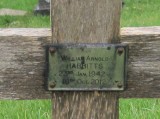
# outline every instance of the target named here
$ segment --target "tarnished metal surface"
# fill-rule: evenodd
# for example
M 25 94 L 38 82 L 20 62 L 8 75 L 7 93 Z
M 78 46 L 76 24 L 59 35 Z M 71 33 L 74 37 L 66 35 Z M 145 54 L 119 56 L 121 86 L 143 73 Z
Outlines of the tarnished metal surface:
M 59 45 L 49 46 L 47 51 L 48 53 L 48 90 L 55 90 L 59 91 L 68 90 L 68 91 L 72 90 L 76 91 L 77 90 L 91 91 L 92 90 L 124 90 L 125 86 L 126 74 L 126 68 L 125 70 L 126 64 L 127 50 L 127 46 L 123 44 L 90 44 L 61 44 Z

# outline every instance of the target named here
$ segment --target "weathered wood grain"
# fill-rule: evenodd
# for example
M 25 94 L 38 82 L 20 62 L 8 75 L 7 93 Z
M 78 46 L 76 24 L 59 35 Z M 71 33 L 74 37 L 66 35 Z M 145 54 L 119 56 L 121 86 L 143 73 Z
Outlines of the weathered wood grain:
M 120 38 L 119 39 L 120 22 L 121 0 L 99 0 L 101 1 L 95 0 L 54 0 L 51 2 L 52 36 L 53 43 L 118 43 Z M 111 119 L 118 119 L 118 99 L 116 93 L 105 92 L 101 93 L 95 92 L 53 92 L 53 119 Z
M 120 20 L 121 4 L 121 0 L 100 0 L 102 1 L 94 0 L 52 0 L 51 5 L 51 14 L 53 26 L 52 25 L 53 33 L 53 40 L 54 42 L 63 43 L 72 43 L 74 40 L 74 43 L 102 43 L 107 41 L 108 42 L 116 42 L 119 40 Z
M 127 90 L 122 93 L 121 93 L 120 97 L 127 98 L 160 98 L 160 27 L 141 27 L 137 28 L 123 28 L 122 31 L 122 37 L 121 41 L 126 43 L 129 44 L 129 50 L 128 69 Z
M 39 39 L 37 38 L 47 38 L 45 37 L 50 38 L 51 36 L 51 30 L 48 28 L 0 28 L 0 37 L 4 36 L 7 37 L 15 37 L 15 38 L 19 36 L 20 37 L 24 37 L 31 38 L 31 39 L 35 37 L 35 38 Z
M 44 77 L 43 73 L 45 69 L 44 68 L 44 59 L 45 55 L 43 47 L 50 42 L 51 36 L 51 31 L 48 29 L 40 29 L 21 28 L 17 29 L 0 29 L 0 89 L 0 99 L 43 99 L 43 98 L 47 99 L 51 98 L 50 92 L 44 90 Z M 126 91 L 120 93 L 119 97 L 124 98 L 160 98 L 160 52 L 160 27 L 159 26 L 155 27 L 144 27 L 122 28 L 121 31 L 121 42 L 129 44 L 128 75 L 127 87 Z M 28 75 L 32 70 L 35 70 L 35 73 Z M 32 54 L 39 54 L 39 58 L 38 56 Z M 16 59 L 22 59 L 20 60 L 14 60 Z M 29 63 L 23 63 L 24 61 Z M 28 56 L 30 58 L 27 60 Z M 39 74 L 41 75 L 34 75 Z M 19 72 L 19 74 L 16 73 Z
M 46 91 L 44 88 L 44 83 L 45 57 L 45 53 L 44 46 L 50 42 L 50 36 L 49 38 L 50 31 L 46 28 L 47 32 L 43 29 L 0 29 L 0 99 L 40 99 L 51 98 L 50 92 Z
M 103 92 L 64 92 L 60 93 L 54 93 L 53 96 L 53 116 L 54 118 L 52 119 L 106 119 L 107 116 L 107 119 L 114 119 L 118 118 L 118 98 L 116 93 L 112 93 L 108 92 L 109 93 Z

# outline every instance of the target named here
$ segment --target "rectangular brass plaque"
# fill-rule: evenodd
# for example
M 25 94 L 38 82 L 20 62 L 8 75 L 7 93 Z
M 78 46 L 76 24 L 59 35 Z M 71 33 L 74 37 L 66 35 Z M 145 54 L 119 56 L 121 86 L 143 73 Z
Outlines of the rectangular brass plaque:
M 126 66 L 127 50 L 127 46 L 123 44 L 69 44 L 58 44 L 60 45 L 55 45 L 47 47 L 48 59 L 48 90 L 67 91 L 88 91 L 97 90 L 99 91 L 124 90 L 125 86 L 126 74 Z

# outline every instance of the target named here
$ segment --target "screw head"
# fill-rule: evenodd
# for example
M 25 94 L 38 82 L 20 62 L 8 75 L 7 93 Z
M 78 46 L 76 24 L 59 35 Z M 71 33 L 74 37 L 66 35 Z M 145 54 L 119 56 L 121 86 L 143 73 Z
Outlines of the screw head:
M 51 82 L 49 85 L 50 88 L 55 88 L 56 84 L 55 82 Z
M 123 85 L 119 83 L 120 84 L 117 84 L 118 89 L 119 88 L 122 88 L 123 86 Z
M 111 50 L 111 47 L 107 47 L 107 50 Z
M 52 47 L 50 47 L 49 50 L 50 53 L 53 54 L 56 52 L 56 49 Z
M 124 48 L 121 47 L 117 49 L 117 51 L 118 55 L 122 55 L 124 51 Z

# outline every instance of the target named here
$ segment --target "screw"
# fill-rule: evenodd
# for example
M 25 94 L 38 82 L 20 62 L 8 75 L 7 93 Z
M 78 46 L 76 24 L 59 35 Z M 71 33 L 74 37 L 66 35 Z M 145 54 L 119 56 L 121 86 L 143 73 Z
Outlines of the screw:
M 124 48 L 121 47 L 117 49 L 118 54 L 121 55 L 122 55 L 123 51 L 124 53 Z
M 50 89 L 51 88 L 55 88 L 56 84 L 57 83 L 53 82 L 49 84 Z
M 54 54 L 56 51 L 56 49 L 52 47 L 50 47 L 49 50 L 51 54 Z
M 82 50 L 80 51 L 84 51 L 84 47 L 79 48 Z
M 110 50 L 111 48 L 112 47 L 107 47 L 107 50 Z
M 119 88 L 122 88 L 123 85 L 119 83 L 120 84 L 117 84 L 118 89 Z

